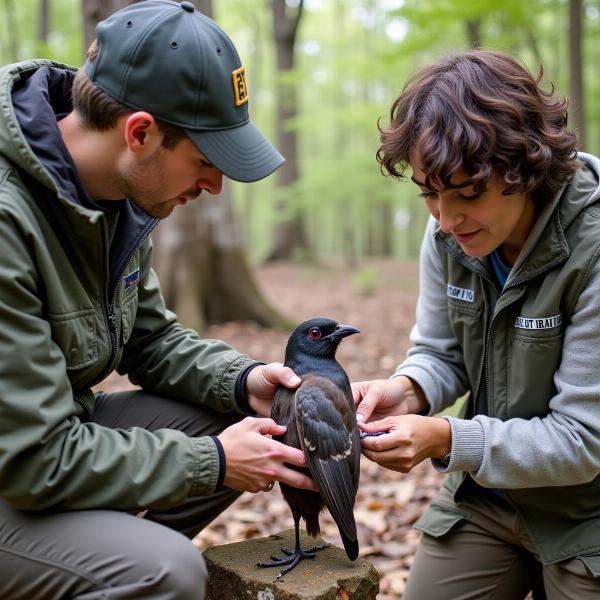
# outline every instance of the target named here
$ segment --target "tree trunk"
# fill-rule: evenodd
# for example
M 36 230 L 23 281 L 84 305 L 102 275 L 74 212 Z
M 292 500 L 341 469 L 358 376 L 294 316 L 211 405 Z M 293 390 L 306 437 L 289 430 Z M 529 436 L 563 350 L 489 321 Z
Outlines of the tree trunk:
M 577 132 L 579 145 L 579 149 L 585 149 L 585 120 L 582 65 L 582 29 L 583 25 L 582 18 L 582 0 L 569 0 L 569 52 L 570 74 L 570 95 L 571 103 L 569 112 L 573 119 L 571 124 Z
M 49 10 L 49 0 L 39 0 L 38 27 L 38 40 L 39 44 L 43 47 L 47 46 L 48 42 L 49 30 L 50 25 Z
M 139 0 L 82 0 L 82 10 L 84 25 L 84 46 L 86 50 L 95 38 L 95 27 L 98 22 L 106 18 L 113 13 Z
M 393 205 L 389 202 L 380 200 L 377 204 L 368 207 L 371 222 L 368 231 L 367 250 L 368 256 L 391 256 L 393 245 Z M 380 25 L 370 28 L 364 27 L 364 44 L 363 48 L 364 56 L 373 56 L 376 52 L 379 37 L 385 34 Z M 371 0 L 367 5 L 368 10 L 375 15 L 375 23 L 385 23 L 385 17 L 378 12 L 383 9 L 376 0 Z M 370 80 L 361 81 L 363 92 L 363 103 L 367 105 L 375 100 L 371 95 L 372 84 Z M 369 136 L 362 141 L 363 147 L 369 147 L 372 142 L 370 131 Z
M 167 305 L 177 313 L 180 321 L 197 329 L 201 329 L 208 324 L 239 320 L 253 321 L 265 327 L 275 326 L 289 328 L 290 322 L 272 308 L 260 293 L 246 259 L 238 226 L 235 217 L 229 182 L 224 180 L 222 193 L 217 196 L 203 195 L 186 206 L 177 208 L 172 215 L 161 223 L 153 235 L 157 250 L 154 265 L 160 278 Z
M 303 10 L 303 0 L 294 8 L 286 5 L 286 0 L 272 0 L 273 29 L 276 46 L 278 81 L 277 110 L 277 144 L 286 161 L 277 172 L 277 183 L 283 198 L 286 194 L 286 189 L 293 185 L 298 179 L 297 140 L 296 131 L 289 129 L 289 121 L 295 118 L 297 111 L 297 87 L 285 77 L 293 70 L 295 61 L 295 42 L 299 24 Z M 273 250 L 270 256 L 271 260 L 292 258 L 295 250 L 306 248 L 306 243 L 302 219 L 296 211 L 290 210 L 289 202 L 282 199 L 275 205 L 279 221 L 276 226 Z
M 525 24 L 525 35 L 527 43 L 532 53 L 537 64 L 543 64 L 544 62 L 542 55 L 535 33 L 529 24 Z
M 19 53 L 18 50 L 18 36 L 14 6 L 13 0 L 5 0 L 5 13 L 8 37 L 8 54 L 10 62 L 17 62 Z
M 469 47 L 472 49 L 476 49 L 481 48 L 482 44 L 481 31 L 481 19 L 477 18 L 475 19 L 471 19 L 466 22 L 467 31 L 467 35 L 469 43 Z
M 212 19 L 213 17 L 213 11 L 212 0 L 196 0 L 194 3 L 199 12 L 203 13 L 203 14 Z
M 385 201 L 381 201 L 371 210 L 375 211 L 374 220 L 369 233 L 370 237 L 369 252 L 370 256 L 390 256 L 392 252 L 393 207 L 390 202 Z
M 259 291 L 246 258 L 239 229 L 235 219 L 231 190 L 228 181 L 224 180 L 222 193 L 217 196 L 203 195 L 186 206 L 178 207 L 171 216 L 160 224 L 153 234 L 153 240 L 156 248 L 154 265 L 161 278 L 161 286 L 168 306 L 176 311 L 181 323 L 201 329 L 207 324 L 235 320 L 250 320 L 264 326 L 278 326 L 289 328 L 290 323 L 269 305 Z M 114 11 L 132 2 L 121 0 L 107 2 L 100 0 L 84 0 L 85 31 L 93 31 L 95 26 L 91 19 L 104 18 L 113 11 L 104 10 L 107 4 L 111 4 Z M 212 16 L 212 1 L 204 0 L 196 3 L 207 16 Z

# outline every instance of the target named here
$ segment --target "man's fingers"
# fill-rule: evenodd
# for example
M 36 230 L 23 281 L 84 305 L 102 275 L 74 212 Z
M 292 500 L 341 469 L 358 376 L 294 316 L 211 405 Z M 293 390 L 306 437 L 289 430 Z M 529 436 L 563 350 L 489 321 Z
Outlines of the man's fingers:
M 277 442 L 281 447 L 280 449 L 282 457 L 282 461 L 296 466 L 302 467 L 306 467 L 307 463 L 306 458 L 302 450 L 297 449 Z
M 279 481 L 287 484 L 293 487 L 306 490 L 318 492 L 319 488 L 311 478 L 294 470 L 285 468 L 279 477 L 278 476 Z
M 281 425 L 277 424 L 273 419 L 267 418 L 253 418 L 254 430 L 263 435 L 283 435 L 286 431 L 288 427 Z
M 262 374 L 266 381 L 271 384 L 281 384 L 287 387 L 296 387 L 300 384 L 301 380 L 289 367 L 285 367 L 282 363 L 273 362 L 264 366 Z
M 287 387 L 291 387 L 294 388 L 300 385 L 301 381 L 300 377 L 295 374 L 289 367 L 284 367 L 281 373 L 280 382 Z

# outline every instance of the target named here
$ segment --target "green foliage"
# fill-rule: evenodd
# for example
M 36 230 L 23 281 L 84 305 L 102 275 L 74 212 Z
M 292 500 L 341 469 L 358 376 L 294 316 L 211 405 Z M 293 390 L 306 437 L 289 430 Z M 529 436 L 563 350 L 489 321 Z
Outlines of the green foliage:
M 38 40 L 38 24 L 39 0 L 2 0 L 0 7 L 0 64 L 32 58 L 50 58 L 59 62 L 75 65 L 81 64 L 83 47 L 81 0 L 50 0 L 49 35 L 47 43 Z M 13 56 L 13 47 L 16 51 L 16 56 Z
M 242 226 L 252 260 L 259 261 L 269 255 L 273 230 L 281 216 L 275 208 L 284 201 L 290 214 L 303 215 L 309 246 L 301 258 L 342 257 L 353 260 L 385 250 L 399 257 L 416 256 L 427 213 L 410 183 L 400 183 L 381 175 L 375 156 L 379 139 L 377 124 L 387 125 L 391 105 L 409 75 L 418 67 L 451 52 L 461 52 L 469 47 L 468 22 L 479 33 L 483 47 L 509 51 L 535 71 L 542 61 L 547 79 L 553 81 L 559 94 L 568 94 L 568 0 L 306 0 L 297 45 L 297 67 L 283 78 L 285 85 L 298 88 L 299 103 L 297 116 L 285 125 L 299 134 L 299 180 L 284 190 L 277 189 L 275 176 L 254 184 L 233 186 Z M 215 19 L 234 39 L 248 74 L 252 120 L 269 138 L 274 140 L 278 75 L 276 69 L 270 3 L 264 0 L 214 0 Z M 38 56 L 81 65 L 83 48 L 81 0 L 51 0 L 51 32 L 46 44 L 36 40 L 39 0 L 0 0 L 0 61 L 11 62 L 15 46 L 18 60 Z M 600 3 L 596 0 L 584 1 L 585 14 L 583 39 L 588 151 L 600 153 L 600 78 L 596 75 L 600 36 Z

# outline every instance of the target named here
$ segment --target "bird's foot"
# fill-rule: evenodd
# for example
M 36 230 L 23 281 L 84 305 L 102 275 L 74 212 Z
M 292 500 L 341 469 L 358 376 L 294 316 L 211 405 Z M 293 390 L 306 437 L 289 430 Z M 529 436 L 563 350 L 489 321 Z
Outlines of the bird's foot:
M 277 567 L 285 566 L 278 574 L 276 578 L 278 580 L 288 573 L 303 559 L 314 559 L 317 552 L 329 547 L 327 543 L 322 545 L 318 545 L 306 550 L 299 549 L 293 552 L 286 548 L 282 548 L 283 553 L 289 558 L 280 558 L 273 555 L 270 557 L 273 562 L 265 562 L 257 563 L 256 567 L 262 568 Z
M 316 545 L 309 549 L 299 551 L 305 554 L 313 554 L 310 558 L 314 558 L 314 552 L 315 553 L 324 549 L 328 547 L 328 544 L 323 544 L 321 545 Z M 287 548 L 283 547 L 281 549 L 283 553 L 289 557 L 294 556 L 295 552 Z

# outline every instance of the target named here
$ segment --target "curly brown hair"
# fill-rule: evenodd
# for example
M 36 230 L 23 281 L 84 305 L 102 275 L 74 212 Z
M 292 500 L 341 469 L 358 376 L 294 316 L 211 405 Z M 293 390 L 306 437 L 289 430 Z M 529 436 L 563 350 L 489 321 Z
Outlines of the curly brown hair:
M 96 131 L 105 131 L 114 127 L 120 117 L 133 112 L 133 109 L 121 103 L 114 99 L 94 84 L 89 78 L 83 67 L 76 72 L 72 88 L 72 97 L 73 107 L 82 118 L 83 126 Z M 162 135 L 162 146 L 168 149 L 172 149 L 182 140 L 188 138 L 183 128 L 160 120 L 154 119 Z M 98 41 L 94 40 L 87 51 L 85 56 L 94 64 L 98 54 Z
M 476 191 L 483 191 L 487 180 L 494 174 L 502 178 L 507 185 L 504 194 L 531 193 L 536 204 L 549 202 L 580 166 L 576 156 L 576 133 L 567 129 L 567 101 L 555 94 L 552 82 L 548 92 L 540 88 L 543 72 L 542 66 L 536 78 L 510 55 L 491 51 L 475 50 L 449 57 L 422 69 L 412 76 L 392 106 L 390 127 L 380 128 L 381 144 L 376 155 L 383 173 L 402 180 L 410 163 L 409 154 L 417 149 L 426 176 L 426 187 L 452 188 L 450 178 L 461 167 Z

